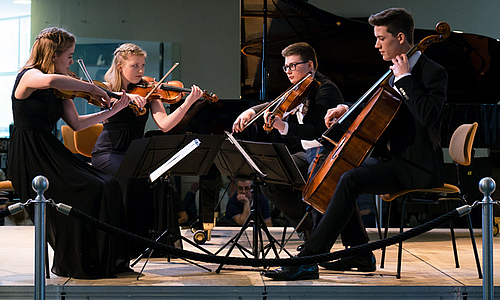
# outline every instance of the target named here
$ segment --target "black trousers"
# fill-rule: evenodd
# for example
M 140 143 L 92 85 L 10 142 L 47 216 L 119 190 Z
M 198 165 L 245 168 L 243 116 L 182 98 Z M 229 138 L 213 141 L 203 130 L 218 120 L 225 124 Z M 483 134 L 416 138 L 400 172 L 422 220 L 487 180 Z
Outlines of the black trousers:
M 349 240 L 348 245 L 353 246 L 367 243 L 369 239 L 357 208 L 356 201 L 357 197 L 361 194 L 371 194 L 375 195 L 388 193 L 403 189 L 403 187 L 397 175 L 396 170 L 391 161 L 381 162 L 374 159 L 369 159 L 366 163 L 359 167 L 350 170 L 342 175 L 332 198 L 321 220 L 317 225 L 301 253 L 301 256 L 314 254 L 329 253 L 340 233 L 344 237 Z
M 206 175 L 201 175 L 199 179 L 200 192 L 199 199 L 199 214 L 201 223 L 214 223 L 214 212 L 215 206 L 219 199 L 219 194 L 222 182 L 221 175 L 214 162 Z

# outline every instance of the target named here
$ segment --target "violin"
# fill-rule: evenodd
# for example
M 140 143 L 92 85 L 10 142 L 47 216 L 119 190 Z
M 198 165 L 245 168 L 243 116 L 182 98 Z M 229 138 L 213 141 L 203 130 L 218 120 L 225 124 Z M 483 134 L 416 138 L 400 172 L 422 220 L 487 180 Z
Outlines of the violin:
M 128 92 L 133 94 L 137 94 L 149 98 L 146 100 L 153 99 L 158 99 L 163 102 L 170 104 L 174 104 L 181 100 L 183 93 L 190 93 L 192 89 L 184 88 L 183 82 L 177 81 L 169 81 L 166 83 L 158 84 L 155 79 L 147 76 L 144 76 L 142 81 L 131 90 Z M 218 95 L 204 91 L 202 97 L 207 100 L 211 103 L 218 101 Z
M 99 99 L 95 99 L 90 92 L 83 91 L 79 91 L 63 90 L 53 89 L 54 93 L 59 97 L 69 99 L 73 99 L 77 97 L 85 99 L 90 104 L 103 108 L 108 108 L 106 104 Z M 105 84 L 101 82 L 94 80 L 93 83 L 107 93 L 109 97 L 120 99 L 120 95 L 118 95 L 108 90 Z
M 78 63 L 87 79 L 87 82 L 91 82 L 95 85 L 100 88 L 107 93 L 110 98 L 120 99 L 121 96 L 108 90 L 106 85 L 99 81 L 92 79 L 82 59 L 78 59 Z M 140 109 L 134 102 L 130 101 L 129 106 L 134 112 L 136 116 L 145 114 L 148 111 L 144 108 Z M 103 106 L 100 101 L 94 101 L 90 99 L 84 94 L 80 94 L 75 97 L 80 97 L 86 99 L 89 103 L 97 106 L 102 108 Z M 73 77 L 79 79 L 74 72 L 70 72 L 73 74 L 69 74 Z M 103 108 L 108 108 L 107 105 Z
M 57 96 L 68 99 L 73 99 L 77 97 L 85 99 L 88 103 L 96 106 L 105 109 L 109 108 L 106 103 L 94 98 L 90 92 L 82 91 L 78 91 L 62 90 L 54 89 L 54 93 Z M 93 79 L 93 84 L 105 91 L 110 98 L 120 99 L 121 96 L 113 92 L 108 90 L 106 85 L 102 82 Z M 129 107 L 133 110 L 136 115 L 143 115 L 147 110 L 143 108 L 141 109 L 134 103 L 130 101 Z

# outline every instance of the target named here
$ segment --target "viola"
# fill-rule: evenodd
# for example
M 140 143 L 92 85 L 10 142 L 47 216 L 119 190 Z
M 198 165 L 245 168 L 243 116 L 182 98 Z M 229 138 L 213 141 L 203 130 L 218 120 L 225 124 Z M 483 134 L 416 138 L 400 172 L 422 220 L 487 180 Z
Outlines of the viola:
M 155 79 L 147 76 L 144 76 L 142 81 L 131 90 L 129 92 L 133 94 L 137 94 L 147 98 L 147 100 L 154 99 L 158 99 L 163 102 L 170 104 L 174 104 L 181 100 L 183 93 L 190 93 L 192 89 L 184 88 L 183 82 L 177 81 L 169 81 L 166 83 L 158 84 Z M 204 91 L 202 97 L 212 103 L 218 101 L 218 95 Z
M 292 110 L 302 102 L 309 91 L 318 87 L 320 83 L 316 80 L 314 80 L 311 74 L 308 74 L 267 105 L 257 114 L 245 123 L 243 130 L 245 129 L 261 116 L 270 111 L 271 113 L 263 126 L 267 133 L 273 129 L 274 120 L 276 116 L 283 117 L 284 113 Z
M 82 91 L 78 91 L 62 90 L 54 89 L 54 93 L 59 97 L 68 99 L 81 98 L 85 99 L 88 103 L 96 106 L 102 108 L 110 108 L 106 104 L 99 99 L 94 98 L 90 92 Z M 108 90 L 106 85 L 102 82 L 93 79 L 93 83 L 107 93 L 110 98 L 120 99 L 122 97 L 114 92 Z M 129 102 L 129 107 L 133 110 L 136 115 L 142 115 L 146 113 L 146 109 L 142 108 L 141 110 L 134 102 Z
M 60 97 L 68 99 L 73 99 L 77 97 L 85 99 L 90 104 L 103 108 L 107 108 L 107 105 L 99 99 L 94 98 L 90 92 L 83 91 L 79 91 L 63 90 L 53 89 L 54 93 L 55 94 Z M 94 80 L 93 83 L 107 93 L 109 97 L 119 99 L 122 97 L 108 90 L 107 91 L 107 86 L 103 83 L 99 81 Z
M 284 113 L 288 112 L 292 110 L 302 103 L 305 97 L 311 89 L 315 89 L 319 85 L 318 81 L 314 80 L 311 74 L 308 74 L 301 79 L 294 87 L 289 90 L 280 102 L 271 112 L 268 118 L 265 122 L 263 127 L 266 132 L 270 132 L 273 128 L 273 124 L 276 116 L 283 118 Z

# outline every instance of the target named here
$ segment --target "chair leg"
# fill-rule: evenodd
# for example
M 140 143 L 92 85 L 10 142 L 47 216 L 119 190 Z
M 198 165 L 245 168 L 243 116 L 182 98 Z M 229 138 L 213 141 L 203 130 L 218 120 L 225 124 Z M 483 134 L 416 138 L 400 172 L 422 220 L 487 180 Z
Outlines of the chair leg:
M 453 250 L 454 254 L 455 264 L 456 268 L 460 268 L 460 267 L 457 248 L 456 243 L 455 233 L 454 230 L 453 221 L 451 221 L 449 222 L 449 226 L 451 237 Z M 447 212 L 449 211 L 449 204 L 447 201 L 445 202 L 446 206 Z
M 476 265 L 478 273 L 478 278 L 483 280 L 483 276 L 480 263 L 475 236 L 473 230 L 470 214 L 467 214 L 466 218 L 468 225 L 470 237 L 473 249 Z M 467 205 L 468 204 L 465 198 L 461 197 L 461 201 L 463 205 Z
M 466 216 L 468 224 L 471 241 L 475 258 L 478 274 L 478 278 L 481 279 L 483 278 L 481 267 L 478 254 L 477 247 L 475 239 L 473 230 L 472 225 L 470 214 L 466 214 L 468 215 Z
M 387 220 L 385 226 L 383 239 L 387 238 L 388 232 L 388 227 L 390 222 L 390 218 L 392 205 L 392 201 L 390 202 L 389 203 L 388 212 L 387 216 Z M 383 247 L 382 250 L 380 268 L 384 268 L 385 259 L 386 251 L 386 247 Z
M 283 245 L 284 244 L 286 240 L 286 236 L 288 224 L 288 221 L 286 220 L 284 225 L 283 228 L 281 241 L 281 245 Z
M 373 195 L 373 199 L 374 209 L 376 221 L 379 237 L 379 239 L 382 239 L 381 224 L 381 222 L 379 210 L 377 204 L 377 198 L 378 196 Z M 380 205 L 380 209 L 382 212 L 382 205 Z
M 398 252 L 398 258 L 397 269 L 396 278 L 399 279 L 401 278 L 401 274 L 402 256 L 402 248 L 403 242 L 401 242 L 399 243 Z M 398 232 L 402 233 L 404 228 L 405 218 L 406 198 L 405 196 L 402 203 L 401 214 L 401 218 L 400 231 Z

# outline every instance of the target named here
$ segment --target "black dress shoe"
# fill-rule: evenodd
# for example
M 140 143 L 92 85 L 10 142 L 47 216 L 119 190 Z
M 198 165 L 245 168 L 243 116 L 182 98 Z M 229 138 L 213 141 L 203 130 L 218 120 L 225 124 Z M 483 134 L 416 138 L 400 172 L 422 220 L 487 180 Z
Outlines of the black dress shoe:
M 271 278 L 275 280 L 280 280 L 291 281 L 296 280 L 319 279 L 319 269 L 317 264 L 307 264 L 309 265 L 288 266 L 284 266 L 274 270 L 263 271 L 264 276 Z
M 338 271 L 348 271 L 355 270 L 361 272 L 372 272 L 376 270 L 376 260 L 373 254 L 370 256 L 362 256 L 358 255 L 346 257 L 333 262 L 325 262 L 318 264 L 322 267 L 329 270 Z

